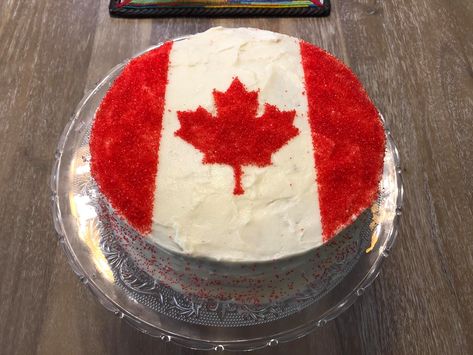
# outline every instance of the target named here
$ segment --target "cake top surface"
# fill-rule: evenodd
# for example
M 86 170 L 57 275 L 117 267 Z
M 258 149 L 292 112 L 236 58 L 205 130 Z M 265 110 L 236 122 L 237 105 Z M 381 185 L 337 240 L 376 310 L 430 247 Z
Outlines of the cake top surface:
M 244 28 L 232 29 L 219 27 L 179 40 L 168 42 L 132 60 L 115 81 L 97 111 L 91 137 L 92 173 L 100 189 L 117 213 L 150 241 L 175 252 L 227 261 L 266 261 L 300 253 L 317 247 L 329 240 L 373 203 L 377 195 L 384 154 L 384 131 L 376 110 L 353 73 L 343 64 L 325 51 L 293 37 L 266 31 Z

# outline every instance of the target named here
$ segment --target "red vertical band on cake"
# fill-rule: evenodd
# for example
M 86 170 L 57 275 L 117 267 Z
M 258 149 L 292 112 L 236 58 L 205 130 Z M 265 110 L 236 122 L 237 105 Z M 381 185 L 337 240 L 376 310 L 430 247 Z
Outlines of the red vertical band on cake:
M 160 142 L 165 101 L 165 95 L 168 78 L 169 57 L 173 42 L 167 42 L 158 48 L 154 49 L 131 61 L 115 81 L 103 100 L 96 114 L 90 140 L 91 159 L 91 173 L 115 210 L 129 221 L 133 227 L 142 233 L 147 233 L 151 231 L 156 176 L 158 169 L 158 154 Z
M 345 226 L 373 203 L 378 193 L 378 187 L 382 171 L 385 147 L 385 133 L 377 110 L 354 74 L 344 65 L 330 54 L 319 48 L 301 40 L 300 45 L 308 104 L 308 111 L 313 141 L 321 218 L 324 242 L 329 240 Z

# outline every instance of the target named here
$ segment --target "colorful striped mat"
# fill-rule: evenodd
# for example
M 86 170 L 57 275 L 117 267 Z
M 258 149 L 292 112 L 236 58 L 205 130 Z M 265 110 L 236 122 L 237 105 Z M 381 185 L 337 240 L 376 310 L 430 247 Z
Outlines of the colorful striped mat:
M 109 9 L 112 16 L 129 17 L 177 16 L 327 16 L 330 12 L 330 0 L 258 0 L 254 1 L 250 0 L 185 0 L 181 1 L 171 0 L 111 0 Z

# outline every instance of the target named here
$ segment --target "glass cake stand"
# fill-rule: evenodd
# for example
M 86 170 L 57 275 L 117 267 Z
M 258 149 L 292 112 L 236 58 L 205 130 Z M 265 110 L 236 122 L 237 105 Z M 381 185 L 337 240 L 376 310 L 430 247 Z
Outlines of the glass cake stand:
M 403 195 L 398 153 L 389 130 L 386 129 L 387 145 L 379 200 L 355 223 L 354 230 L 356 237 L 342 257 L 326 246 L 327 258 L 320 278 L 284 301 L 256 306 L 192 297 L 178 292 L 162 284 L 137 268 L 115 240 L 113 233 L 99 217 L 97 202 L 97 190 L 90 174 L 90 157 L 88 142 L 94 114 L 107 90 L 128 61 L 115 67 L 80 103 L 75 113 L 66 126 L 58 144 L 51 180 L 53 218 L 59 241 L 73 270 L 78 276 L 81 282 L 89 288 L 103 306 L 144 333 L 191 348 L 206 350 L 253 350 L 290 341 L 305 335 L 317 327 L 321 327 L 347 309 L 377 277 L 384 259 L 388 256 L 396 238 Z

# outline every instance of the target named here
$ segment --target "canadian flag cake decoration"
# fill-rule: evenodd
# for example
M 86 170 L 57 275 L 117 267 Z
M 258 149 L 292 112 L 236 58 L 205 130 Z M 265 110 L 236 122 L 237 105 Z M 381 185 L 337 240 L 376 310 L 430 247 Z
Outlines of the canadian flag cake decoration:
M 244 190 L 241 183 L 242 165 L 252 165 L 262 167 L 271 165 L 271 154 L 284 146 L 288 141 L 299 133 L 298 129 L 292 125 L 295 115 L 295 110 L 281 112 L 276 106 L 265 104 L 265 112 L 257 118 L 258 102 L 258 91 L 248 92 L 238 78 L 235 78 L 226 92 L 222 93 L 214 90 L 213 94 L 218 117 L 213 117 L 211 113 L 200 107 L 195 111 L 179 111 L 178 116 L 181 126 L 175 134 L 191 144 L 204 154 L 203 163 L 218 164 L 225 164 L 233 167 L 235 182 L 235 186 L 233 191 L 235 195 L 243 194 Z
M 378 112 L 355 76 L 345 65 L 324 50 L 296 38 L 259 30 L 237 29 L 217 29 L 176 41 L 167 42 L 129 62 L 104 98 L 95 116 L 90 142 L 92 174 L 100 189 L 111 205 L 131 226 L 142 234 L 160 235 L 177 243 L 184 250 L 198 250 L 199 245 L 215 248 L 238 248 L 245 243 L 258 243 L 258 239 L 273 240 L 275 244 L 288 245 L 287 240 L 298 238 L 300 251 L 322 244 L 332 238 L 375 202 L 377 195 L 385 148 L 385 134 Z M 212 244 L 211 236 L 230 235 L 233 245 Z

